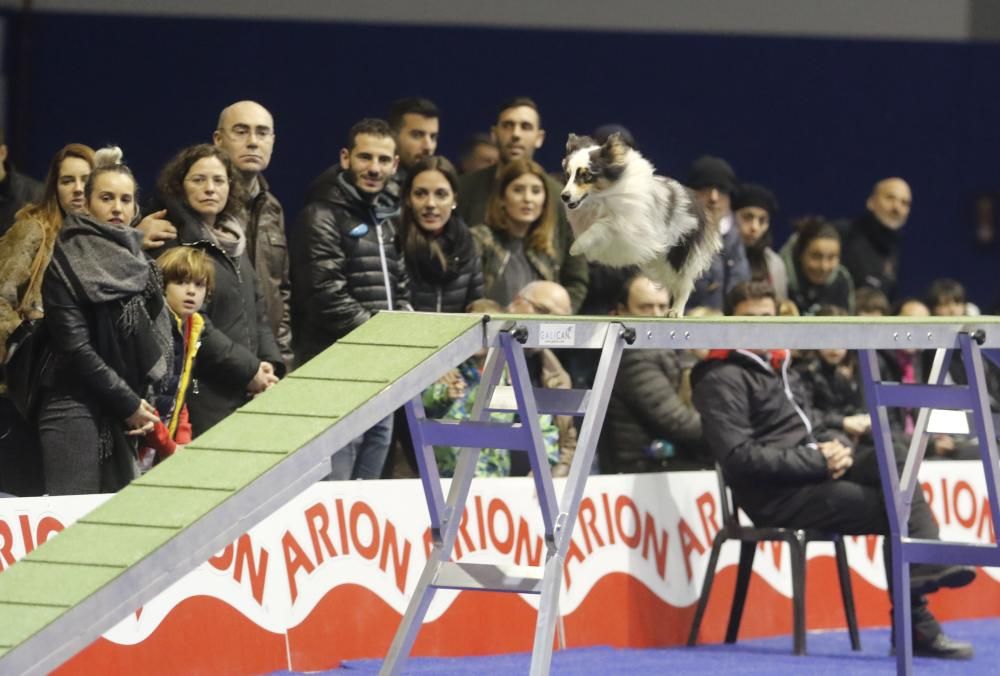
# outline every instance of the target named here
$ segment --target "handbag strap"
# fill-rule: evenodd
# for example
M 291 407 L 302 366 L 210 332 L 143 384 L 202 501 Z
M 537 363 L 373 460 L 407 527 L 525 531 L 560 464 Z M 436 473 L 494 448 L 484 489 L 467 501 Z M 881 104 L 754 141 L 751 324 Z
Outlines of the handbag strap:
M 17 310 L 19 316 L 24 317 L 26 313 L 30 308 L 25 307 L 29 298 L 37 296 L 41 285 L 48 258 L 46 254 L 48 246 L 47 244 L 51 234 L 46 231 L 45 227 L 40 225 L 43 230 L 43 239 L 36 253 L 31 265 L 28 284 L 20 300 Z

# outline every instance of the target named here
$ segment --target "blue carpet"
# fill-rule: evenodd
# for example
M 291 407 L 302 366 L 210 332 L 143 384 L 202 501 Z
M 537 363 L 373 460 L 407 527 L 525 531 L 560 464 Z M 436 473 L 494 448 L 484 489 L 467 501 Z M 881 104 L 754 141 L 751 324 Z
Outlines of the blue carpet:
M 889 629 L 873 629 L 861 631 L 862 652 L 851 652 L 846 631 L 810 632 L 807 641 L 808 656 L 798 657 L 791 655 L 791 636 L 743 641 L 733 645 L 719 644 L 699 646 L 695 648 L 677 647 L 658 649 L 617 649 L 606 647 L 576 648 L 553 653 L 552 673 L 558 675 L 663 674 L 801 674 L 838 676 L 895 673 L 895 661 L 889 654 Z M 914 658 L 915 673 L 977 675 L 1000 674 L 1000 618 L 945 623 L 945 631 L 949 636 L 973 642 L 977 655 L 970 661 L 957 661 Z M 407 661 L 403 674 L 475 675 L 528 673 L 530 662 L 529 653 L 491 656 L 446 658 L 413 658 Z M 322 673 L 339 674 L 347 672 L 376 673 L 383 660 L 347 660 L 340 669 Z M 297 673 L 284 671 L 275 674 L 286 676 Z

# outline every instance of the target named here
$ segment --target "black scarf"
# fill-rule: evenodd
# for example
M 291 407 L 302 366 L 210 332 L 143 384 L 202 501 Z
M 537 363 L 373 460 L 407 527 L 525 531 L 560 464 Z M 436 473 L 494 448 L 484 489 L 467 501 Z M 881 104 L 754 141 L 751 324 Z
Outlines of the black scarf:
M 866 210 L 859 220 L 858 223 L 867 240 L 871 243 L 873 247 L 884 255 L 894 253 L 898 248 L 900 231 L 889 228 L 880 221 L 872 211 Z
M 413 247 L 407 247 L 407 256 L 410 260 L 412 269 L 421 281 L 436 284 L 443 284 L 451 281 L 457 277 L 461 270 L 465 269 L 476 256 L 474 241 L 467 227 L 457 216 L 453 215 L 444 226 L 440 235 L 433 238 L 422 232 L 417 233 L 419 225 L 412 223 L 409 227 L 415 230 L 408 235 L 413 238 Z

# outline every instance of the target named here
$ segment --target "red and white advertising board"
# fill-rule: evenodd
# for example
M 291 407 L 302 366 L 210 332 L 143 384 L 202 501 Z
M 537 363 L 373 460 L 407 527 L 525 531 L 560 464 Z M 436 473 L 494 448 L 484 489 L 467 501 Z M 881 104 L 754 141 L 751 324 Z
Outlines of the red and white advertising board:
M 59 670 L 63 674 L 120 673 L 264 673 L 280 669 L 313 670 L 333 668 L 343 659 L 384 656 L 424 564 L 429 546 L 428 516 L 419 480 L 318 483 L 116 626 Z M 720 516 L 713 472 L 686 472 L 644 475 L 594 476 L 589 480 L 565 568 L 560 610 L 566 645 L 660 646 L 684 643 Z M 457 655 L 531 651 L 537 596 L 447 591 L 437 592 L 413 650 L 417 655 Z M 454 557 L 464 561 L 509 561 L 522 565 L 542 564 L 541 521 L 531 482 L 525 479 L 484 479 L 475 481 Z M 926 463 L 920 477 L 945 539 L 995 542 L 981 468 L 976 462 Z M 106 499 L 107 495 L 0 500 L 0 571 Z M 781 545 L 764 543 L 757 554 L 741 637 L 791 633 L 789 554 Z M 846 541 L 861 626 L 886 626 L 890 615 L 879 537 L 852 537 Z M 810 545 L 807 581 L 807 626 L 811 629 L 845 626 L 830 544 Z M 941 619 L 1000 615 L 1000 571 L 985 568 L 969 588 L 935 594 L 931 607 Z M 732 542 L 723 549 L 716 584 L 701 633 L 703 642 L 721 641 L 728 613 L 739 547 Z

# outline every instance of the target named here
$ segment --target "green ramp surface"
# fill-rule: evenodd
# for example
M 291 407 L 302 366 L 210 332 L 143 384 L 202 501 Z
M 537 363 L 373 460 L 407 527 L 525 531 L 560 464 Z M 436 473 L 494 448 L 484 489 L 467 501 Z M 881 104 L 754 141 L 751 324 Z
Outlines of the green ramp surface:
M 47 673 L 60 665 L 122 619 L 329 472 L 329 456 L 481 348 L 484 341 L 483 316 L 382 312 L 201 436 L 182 451 L 137 480 L 0 575 L 0 673 Z

